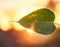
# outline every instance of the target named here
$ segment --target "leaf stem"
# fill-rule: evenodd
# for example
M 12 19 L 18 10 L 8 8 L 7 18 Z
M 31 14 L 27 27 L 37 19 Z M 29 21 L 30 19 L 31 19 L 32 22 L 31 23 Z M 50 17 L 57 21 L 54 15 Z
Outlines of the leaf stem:
M 53 23 L 59 25 L 60 25 L 59 23 L 51 22 L 36 22 L 39 23 Z M 19 22 L 17 21 L 9 21 L 12 22 Z

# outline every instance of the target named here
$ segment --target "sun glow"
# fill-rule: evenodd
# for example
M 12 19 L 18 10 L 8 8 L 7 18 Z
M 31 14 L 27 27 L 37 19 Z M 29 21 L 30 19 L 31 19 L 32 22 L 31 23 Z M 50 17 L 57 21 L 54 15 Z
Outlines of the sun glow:
M 2 15 L 1 17 L 0 15 L 0 25 L 1 29 L 5 31 L 11 28 L 12 27 L 10 22 L 8 21 L 10 20 L 9 17 L 6 17 Z
M 13 24 L 15 30 L 22 32 L 23 31 L 29 34 L 30 35 L 34 34 L 35 33 L 34 30 L 33 30 L 30 28 L 26 28 L 20 25 L 19 23 L 15 22 Z
M 8 1 L 9 3 L 7 3 L 7 1 L 6 1 L 2 3 L 2 6 L 1 6 L 2 8 L 0 9 L 0 27 L 2 30 L 6 31 L 12 27 L 15 28 L 16 30 L 22 30 L 22 29 L 26 29 L 25 27 L 22 27 L 21 25 L 16 22 L 11 22 L 11 21 L 17 21 L 20 20 L 23 17 L 35 10 L 34 11 L 43 7 L 46 7 L 47 4 L 49 3 L 47 3 L 47 0 L 46 1 L 42 0 L 41 2 L 40 0 L 37 1 L 37 0 L 32 1 L 32 0 L 31 1 L 29 0 L 30 1 L 26 0 L 26 1 L 21 1 L 21 3 L 19 1 L 15 1 L 15 3 L 13 3 L 14 1 L 12 1 L 12 3 L 10 4 L 11 1 Z M 56 19 L 55 22 L 60 23 L 60 16 L 59 17 L 60 13 L 59 12 L 60 12 L 60 8 L 58 4 L 56 8 L 58 11 L 56 15 Z M 27 30 L 29 30 L 28 32 L 29 32 L 31 33 L 34 32 L 33 25 L 28 29 Z M 46 4 L 43 4 L 43 3 L 46 3 Z M 27 1 L 28 1 L 28 4 Z M 23 4 L 21 5 L 21 4 Z M 12 25 L 14 25 L 12 26 Z M 19 4 L 20 3 L 20 4 Z M 26 4 L 25 3 L 26 3 Z M 57 15 L 58 15 L 58 16 Z

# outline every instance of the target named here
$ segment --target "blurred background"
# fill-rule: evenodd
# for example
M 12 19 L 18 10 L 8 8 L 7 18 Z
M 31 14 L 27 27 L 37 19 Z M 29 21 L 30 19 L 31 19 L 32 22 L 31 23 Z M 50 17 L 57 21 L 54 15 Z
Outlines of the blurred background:
M 56 29 L 54 33 L 49 35 L 44 35 L 38 34 L 34 32 L 33 26 L 29 29 L 27 29 L 21 26 L 19 23 L 15 22 L 10 22 L 13 21 L 17 21 L 21 19 L 21 18 L 34 11 L 41 8 L 48 8 L 52 10 L 55 14 L 55 21 L 53 21 L 60 24 L 60 18 L 59 20 L 60 16 L 60 0 L 0 0 L 0 47 L 26 47 L 24 46 L 29 47 L 31 46 L 36 47 L 38 46 L 43 47 L 60 47 L 60 25 L 56 25 Z

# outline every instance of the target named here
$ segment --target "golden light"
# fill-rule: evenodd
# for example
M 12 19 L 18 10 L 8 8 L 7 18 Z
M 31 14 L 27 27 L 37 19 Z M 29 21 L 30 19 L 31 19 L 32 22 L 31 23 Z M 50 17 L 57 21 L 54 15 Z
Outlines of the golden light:
M 42 8 L 42 7 L 46 7 L 47 4 L 48 4 L 49 0 L 47 1 L 47 0 L 44 1 L 44 0 L 40 1 L 40 0 L 36 1 L 36 0 L 32 1 L 32 0 L 29 1 L 27 0 L 26 1 L 21 1 L 21 3 L 19 1 L 15 1 L 15 3 L 13 3 L 13 0 L 11 4 L 6 2 L 11 2 L 11 1 L 6 1 L 4 3 L 3 2 L 1 7 L 2 7 L 0 12 L 1 14 L 0 14 L 1 16 L 0 16 L 0 25 L 2 30 L 6 31 L 12 27 L 15 28 L 16 30 L 26 29 L 26 28 L 24 28 L 24 27 L 22 28 L 22 26 L 16 22 L 11 22 L 11 21 L 17 21 L 20 20 L 21 18 L 38 9 Z M 59 7 L 60 5 L 57 5 L 56 9 L 57 9 L 57 13 L 56 14 L 57 15 L 55 20 L 56 23 L 60 23 L 60 18 L 59 18 L 60 16 L 59 15 L 60 13 L 59 13 L 60 11 L 59 10 L 60 10 L 60 7 Z M 30 30 L 28 32 L 33 33 L 34 32 L 33 25 L 31 26 L 32 27 L 26 30 Z M 45 3 L 45 4 L 42 4 L 42 3 Z M 34 3 L 32 4 L 32 3 Z M 21 4 L 23 4 L 21 5 Z M 38 5 L 38 4 L 40 4 Z M 7 3 L 7 4 L 6 4 Z M 2 11 L 2 12 L 1 11 Z
M 58 2 L 58 3 L 56 7 L 57 11 L 56 9 L 55 16 L 56 16 L 55 19 L 56 17 L 55 22 L 60 24 L 60 3 L 59 5 L 60 2 Z
M 1 26 L 1 29 L 5 31 L 9 30 L 12 27 L 13 22 L 10 22 L 10 21 L 17 21 L 23 17 L 30 13 L 33 11 L 37 10 L 37 9 L 40 9 L 41 7 L 45 7 L 47 3 L 48 4 L 47 2 L 48 2 L 48 0 L 45 0 L 45 1 L 44 0 L 40 1 L 40 0 L 37 1 L 37 0 L 1 0 L 1 2 L 0 3 L 1 5 L 0 5 L 0 26 Z M 14 24 L 17 27 L 13 27 L 19 29 L 19 28 L 17 28 L 19 25 Z M 45 4 L 43 4 L 43 1 Z M 40 4 L 38 5 L 38 3 Z M 46 1 L 47 1 L 47 2 Z M 42 4 L 43 4 L 43 5 Z
M 34 24 L 31 25 L 30 28 L 26 28 L 24 27 L 17 22 L 12 22 L 12 21 L 17 21 L 20 20 L 23 17 L 29 14 L 30 13 L 38 9 L 45 7 L 48 8 L 48 7 L 46 7 L 50 0 L 12 0 L 11 1 L 9 0 L 7 1 L 7 0 L 5 1 L 4 0 L 3 1 L 1 0 L 1 2 L 0 2 L 0 27 L 3 31 L 6 31 L 10 29 L 13 28 L 14 30 L 22 32 L 23 35 L 20 36 L 26 37 L 25 38 L 29 43 L 33 44 L 36 43 L 37 44 L 37 43 L 40 43 L 40 44 L 45 44 L 47 40 L 47 44 L 49 42 L 49 40 L 51 41 L 50 38 L 51 36 L 48 35 L 46 36 L 46 35 L 42 35 L 35 32 L 35 30 L 34 30 Z M 60 24 L 60 4 L 58 4 L 56 5 L 56 12 L 55 12 L 55 16 L 57 16 L 55 17 L 55 21 L 53 22 Z M 54 0 L 54 1 L 57 1 L 57 0 Z M 2 2 L 2 3 L 1 3 Z M 60 2 L 59 2 L 60 3 Z M 54 11 L 54 10 L 53 10 Z M 59 26 L 58 26 L 59 27 Z M 48 40 L 49 39 L 49 40 Z
M 24 31 L 30 35 L 30 36 L 34 34 L 35 32 L 31 29 L 33 28 L 28 28 L 28 29 L 19 24 L 20 23 L 14 22 L 13 25 L 15 30 L 20 31 L 20 32 Z
M 11 28 L 12 27 L 10 22 L 8 21 L 10 20 L 9 17 L 7 17 L 3 15 L 1 15 L 0 18 L 0 25 L 1 29 L 5 31 Z

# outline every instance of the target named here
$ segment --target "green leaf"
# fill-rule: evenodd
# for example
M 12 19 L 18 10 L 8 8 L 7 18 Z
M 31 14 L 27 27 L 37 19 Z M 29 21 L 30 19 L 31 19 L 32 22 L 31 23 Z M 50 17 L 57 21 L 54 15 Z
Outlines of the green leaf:
M 50 9 L 47 9 L 47 8 L 42 8 L 35 11 L 31 13 L 20 19 L 18 22 L 23 26 L 24 26 L 24 27 L 29 28 L 31 26 L 31 24 L 35 22 L 35 23 L 38 23 L 38 22 L 45 22 L 44 24 L 46 24 L 46 22 L 51 22 L 52 23 L 52 25 L 51 24 L 48 24 L 48 25 L 51 25 L 52 28 L 51 31 L 54 31 L 55 30 L 55 26 L 54 26 L 53 21 L 55 20 L 55 16 L 54 13 Z M 44 27 L 44 25 L 42 24 L 42 27 Z M 35 24 L 37 27 L 40 27 Z M 48 26 L 50 28 L 50 26 Z M 39 30 L 38 29 L 36 31 Z M 40 25 L 40 24 L 37 24 Z M 48 29 L 48 28 L 45 28 Z M 35 28 L 36 29 L 36 27 Z M 47 26 L 46 27 L 47 27 Z M 48 30 L 47 31 L 48 31 Z
M 43 22 L 39 23 L 35 23 L 35 30 L 34 28 L 35 32 L 46 35 L 53 33 L 56 28 L 54 24 L 55 23 L 47 22 Z

